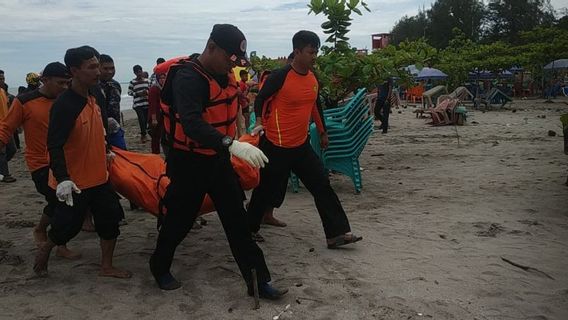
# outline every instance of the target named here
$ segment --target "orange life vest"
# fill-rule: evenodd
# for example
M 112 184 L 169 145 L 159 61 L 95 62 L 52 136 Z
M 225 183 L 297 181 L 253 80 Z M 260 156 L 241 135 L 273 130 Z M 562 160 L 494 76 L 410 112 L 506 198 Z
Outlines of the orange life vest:
M 208 81 L 210 90 L 209 95 L 209 101 L 203 106 L 204 108 L 202 115 L 203 120 L 210 124 L 222 134 L 231 137 L 235 137 L 236 133 L 236 122 L 238 115 L 238 86 L 236 81 L 232 72 L 228 74 L 229 82 L 226 88 L 222 88 L 217 81 L 213 78 L 198 64 L 187 59 L 181 59 L 179 62 L 170 66 L 164 87 L 170 86 L 174 75 L 180 68 L 189 66 L 199 73 Z M 194 152 L 207 155 L 212 155 L 216 154 L 216 150 L 202 146 L 197 142 L 186 136 L 183 130 L 178 113 L 168 103 L 172 102 L 170 97 L 164 101 L 164 95 L 162 95 L 161 110 L 164 116 L 164 128 L 171 147 L 181 150 Z M 171 86 L 169 91 L 171 96 Z

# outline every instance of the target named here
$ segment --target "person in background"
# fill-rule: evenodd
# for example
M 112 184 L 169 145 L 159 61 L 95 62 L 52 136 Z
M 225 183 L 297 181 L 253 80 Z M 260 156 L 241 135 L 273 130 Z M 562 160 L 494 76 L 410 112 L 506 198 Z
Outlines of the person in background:
M 242 69 L 239 73 L 240 78 L 239 85 L 238 99 L 240 108 L 244 119 L 242 134 L 246 133 L 246 132 L 250 125 L 250 113 L 249 106 L 250 102 L 248 98 L 249 88 L 247 82 L 249 79 L 249 74 L 246 69 Z
M 150 87 L 156 85 L 157 81 L 157 76 L 155 72 L 153 72 L 149 79 L 149 83 Z M 165 60 L 165 59 L 160 57 L 156 61 L 156 66 L 166 61 Z
M 380 85 L 378 87 L 378 92 L 376 101 L 374 109 L 374 115 L 375 119 L 380 121 L 381 123 L 379 127 L 383 134 L 387 133 L 389 125 L 389 118 L 391 107 L 392 85 L 392 78 L 389 78 Z
M 31 72 L 26 75 L 26 81 L 27 85 L 26 92 L 29 92 L 37 89 L 40 85 L 40 77 L 37 73 Z
M 127 148 L 125 138 L 125 133 L 118 122 L 114 118 L 110 117 L 108 119 L 109 134 L 107 139 L 111 146 L 114 146 L 118 148 L 123 150 L 127 150 Z
M 115 75 L 115 66 L 114 61 L 111 56 L 104 54 L 100 54 L 100 66 L 101 72 L 99 85 L 104 95 L 106 112 L 107 117 L 114 118 L 120 125 L 121 121 L 121 115 L 120 106 L 122 90 L 120 83 L 113 79 Z
M 144 72 L 139 64 L 133 67 L 133 71 L 136 76 L 132 81 L 131 79 L 128 90 L 128 95 L 133 96 L 133 108 L 136 112 L 139 124 L 140 130 L 140 141 L 144 144 L 147 140 L 147 122 L 148 108 L 149 104 L 148 102 L 149 84 L 148 79 L 144 76 Z
M 42 86 L 38 89 L 18 95 L 14 100 L 6 116 L 0 123 L 0 149 L 8 142 L 13 132 L 23 126 L 26 144 L 25 159 L 28 168 L 37 191 L 44 196 L 47 204 L 44 208 L 39 222 L 34 229 L 33 236 L 37 245 L 47 242 L 47 228 L 53 215 L 57 200 L 54 190 L 48 186 L 49 168 L 49 162 L 46 143 L 49 119 L 49 113 L 56 98 L 69 87 L 70 76 L 66 66 L 58 62 L 52 62 L 44 68 L 41 78 Z M 56 251 L 56 256 L 72 259 L 78 259 L 81 255 L 70 250 L 64 245 L 59 245 Z
M 166 77 L 165 73 L 153 73 L 157 80 L 155 84 L 150 86 L 148 100 L 149 105 L 148 112 L 148 116 L 149 128 L 151 139 L 151 152 L 154 154 L 160 154 L 160 147 L 163 134 L 163 118 L 160 105 L 161 101 L 160 98 L 162 87 L 165 81 Z M 166 150 L 163 151 L 166 153 Z
M 12 183 L 16 181 L 16 179 L 10 175 L 8 164 L 8 162 L 12 159 L 16 152 L 16 147 L 12 136 L 3 146 L 0 146 L 0 182 L 8 183 Z M 0 70 L 0 122 L 7 116 L 8 112 L 8 106 L 9 100 L 7 92 L 7 86 L 5 82 L 5 74 L 3 70 Z

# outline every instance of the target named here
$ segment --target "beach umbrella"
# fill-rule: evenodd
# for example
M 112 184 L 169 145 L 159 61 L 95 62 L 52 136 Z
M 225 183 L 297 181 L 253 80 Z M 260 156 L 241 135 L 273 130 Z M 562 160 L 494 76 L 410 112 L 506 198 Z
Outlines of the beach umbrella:
M 557 69 L 564 69 L 568 68 L 568 59 L 560 59 L 551 62 L 544 67 L 544 69 L 550 70 Z
M 415 79 L 417 80 L 421 80 L 434 79 L 432 80 L 444 79 L 448 77 L 447 74 L 446 74 L 439 70 L 434 68 L 430 68 L 424 67 L 418 74 Z
M 405 66 L 405 70 L 409 72 L 411 75 L 415 76 L 419 74 L 420 70 L 414 65 L 410 65 L 406 67 Z

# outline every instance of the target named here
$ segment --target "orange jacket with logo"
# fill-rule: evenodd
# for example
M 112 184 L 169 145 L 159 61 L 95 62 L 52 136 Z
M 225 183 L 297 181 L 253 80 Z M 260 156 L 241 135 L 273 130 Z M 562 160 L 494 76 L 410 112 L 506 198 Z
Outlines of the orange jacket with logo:
M 314 74 L 310 71 L 306 74 L 300 74 L 289 65 L 271 73 L 263 85 L 255 101 L 255 110 L 257 118 L 261 118 L 267 139 L 276 146 L 287 148 L 291 148 L 299 146 L 306 142 L 311 118 L 314 121 L 320 133 L 325 132 L 325 124 L 319 100 L 319 84 Z
M 81 189 L 86 189 L 106 183 L 108 179 L 108 174 L 106 164 L 106 153 L 105 134 L 100 109 L 93 96 L 83 97 L 70 88 L 58 97 L 53 106 L 50 115 L 50 120 L 48 132 L 47 145 L 50 158 L 50 170 L 49 185 L 55 189 L 58 183 L 67 180 L 71 180 Z

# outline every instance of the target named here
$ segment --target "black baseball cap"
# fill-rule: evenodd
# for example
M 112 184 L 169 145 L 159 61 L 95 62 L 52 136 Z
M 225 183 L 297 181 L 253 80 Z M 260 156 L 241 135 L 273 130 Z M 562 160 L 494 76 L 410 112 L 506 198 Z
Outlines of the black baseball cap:
M 236 26 L 229 24 L 215 24 L 209 38 L 216 43 L 221 48 L 225 50 L 233 62 L 238 66 L 245 66 L 249 64 L 246 53 L 247 43 L 245 36 Z
M 63 64 L 59 62 L 52 62 L 47 65 L 44 69 L 42 73 L 43 78 L 44 77 L 54 77 L 67 78 L 67 79 L 71 78 L 71 74 L 69 72 L 68 68 Z

